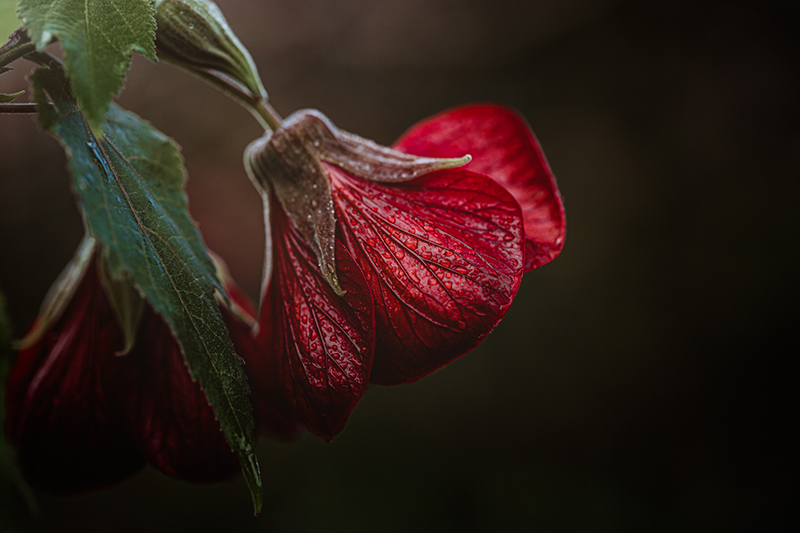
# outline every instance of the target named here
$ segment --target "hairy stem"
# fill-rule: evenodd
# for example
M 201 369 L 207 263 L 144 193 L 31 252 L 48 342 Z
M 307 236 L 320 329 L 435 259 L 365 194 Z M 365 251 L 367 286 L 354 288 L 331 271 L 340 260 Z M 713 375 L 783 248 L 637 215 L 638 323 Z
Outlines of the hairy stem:
M 264 98 L 259 100 L 254 108 L 259 117 L 263 119 L 270 127 L 271 131 L 276 131 L 282 127 L 282 119 L 280 116 Z
M 0 69 L 12 62 L 35 50 L 35 44 L 31 42 L 25 30 L 21 28 L 11 34 L 6 42 L 0 49 Z
M 236 100 L 251 112 L 261 125 L 267 131 L 277 131 L 282 125 L 282 119 L 268 103 L 259 95 L 255 95 L 233 80 L 224 75 L 212 70 L 207 70 L 199 71 L 195 70 L 192 73 L 209 83 Z

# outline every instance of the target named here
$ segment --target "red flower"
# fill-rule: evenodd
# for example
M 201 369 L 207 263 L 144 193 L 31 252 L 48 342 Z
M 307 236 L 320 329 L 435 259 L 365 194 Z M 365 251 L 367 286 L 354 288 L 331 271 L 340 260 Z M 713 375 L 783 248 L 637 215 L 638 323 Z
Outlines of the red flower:
M 281 129 L 254 142 L 245 154 L 249 172 L 263 188 L 268 225 L 266 284 L 260 320 L 259 355 L 249 362 L 253 388 L 275 390 L 274 373 L 283 389 L 283 408 L 312 432 L 329 440 L 341 430 L 368 383 L 396 384 L 416 381 L 475 347 L 498 323 L 511 303 L 524 272 L 552 260 L 563 248 L 564 214 L 557 186 L 536 140 L 524 120 L 507 109 L 487 104 L 456 109 L 416 125 L 391 150 L 340 130 L 315 111 L 301 111 L 288 118 Z
M 239 461 L 230 448 L 199 385 L 191 379 L 178 344 L 164 320 L 135 293 L 132 284 L 110 287 L 116 283 L 102 272 L 104 259 L 93 239 L 87 238 L 47 299 L 42 314 L 24 341 L 9 378 L 6 393 L 7 416 L 5 432 L 17 449 L 21 471 L 33 487 L 60 493 L 83 491 L 114 484 L 137 472 L 147 462 L 170 476 L 193 482 L 211 482 L 229 478 L 240 472 Z M 134 296 L 129 319 L 121 322 L 109 295 L 118 290 L 129 290 Z M 249 328 L 227 309 L 222 310 L 235 342 L 250 342 Z M 132 324 L 134 337 L 127 338 L 120 323 Z

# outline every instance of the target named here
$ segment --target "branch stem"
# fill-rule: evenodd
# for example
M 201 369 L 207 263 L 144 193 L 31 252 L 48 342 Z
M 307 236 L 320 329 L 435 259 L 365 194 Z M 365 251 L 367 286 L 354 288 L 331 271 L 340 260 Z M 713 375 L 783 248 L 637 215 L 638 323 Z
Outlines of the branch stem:
M 189 71 L 217 88 L 237 101 L 250 111 L 266 131 L 275 131 L 282 126 L 282 119 L 277 113 L 267 102 L 265 97 L 260 95 L 255 95 L 234 80 L 211 69 L 199 70 Z
M 0 103 L 0 114 L 35 114 L 37 111 L 37 103 Z
M 5 44 L 0 47 L 0 69 L 12 62 L 35 50 L 35 44 L 30 41 L 26 31 L 22 27 L 11 34 Z

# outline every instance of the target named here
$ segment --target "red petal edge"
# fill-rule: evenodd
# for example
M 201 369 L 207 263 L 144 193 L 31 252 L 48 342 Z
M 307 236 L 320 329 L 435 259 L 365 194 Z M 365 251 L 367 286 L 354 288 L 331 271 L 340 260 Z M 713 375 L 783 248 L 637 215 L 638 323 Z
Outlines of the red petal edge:
M 221 305 L 221 311 L 236 351 L 246 361 L 244 367 L 251 389 L 250 398 L 258 432 L 279 440 L 291 440 L 299 436 L 302 428 L 296 420 L 289 414 L 282 389 L 278 377 L 278 359 L 273 352 L 260 351 L 260 344 L 250 326 L 232 311 Z M 247 296 L 230 280 L 225 280 L 225 288 L 232 302 L 240 307 L 240 312 L 246 312 L 252 316 L 256 315 L 254 307 Z M 265 337 L 265 328 L 260 328 L 259 337 Z
M 491 104 L 477 104 L 449 110 L 416 124 L 395 143 L 394 148 L 410 154 L 431 157 L 460 157 L 467 154 L 473 155 L 472 161 L 463 168 L 488 175 L 508 190 L 520 204 L 525 224 L 526 244 L 525 272 L 554 260 L 563 248 L 565 231 L 565 218 L 563 205 L 555 179 L 538 142 L 527 122 L 517 113 L 507 108 Z
M 113 354 L 123 348 L 124 340 L 99 278 L 96 261 L 91 260 L 80 284 L 60 319 L 32 346 L 19 352 L 7 384 L 6 393 L 7 418 L 5 428 L 9 441 L 15 445 L 21 470 L 27 481 L 35 488 L 57 493 L 81 492 L 113 485 L 132 475 L 144 466 L 144 459 L 130 441 L 126 431 L 114 412 L 113 404 L 124 393 L 113 384 L 116 372 Z
M 375 303 L 376 345 L 371 381 L 380 384 L 396 384 L 416 381 L 475 347 L 496 325 L 509 307 L 521 281 L 524 249 L 523 223 L 518 205 L 507 191 L 486 176 L 461 169 L 440 170 L 403 184 L 389 185 L 365 181 L 352 177 L 335 167 L 329 166 L 338 221 L 347 248 L 362 268 Z
M 374 349 L 372 302 L 362 273 L 341 242 L 337 240 L 336 259 L 340 285 L 347 293 L 342 297 L 337 296 L 321 273 L 316 256 L 293 227 L 277 201 L 272 201 L 270 210 L 273 241 L 273 272 L 266 295 L 261 323 L 263 334 L 258 337 L 265 357 L 270 357 L 270 353 L 279 354 L 278 371 L 286 396 L 286 402 L 297 418 L 309 431 L 329 441 L 342 430 L 352 410 L 365 390 L 369 379 Z

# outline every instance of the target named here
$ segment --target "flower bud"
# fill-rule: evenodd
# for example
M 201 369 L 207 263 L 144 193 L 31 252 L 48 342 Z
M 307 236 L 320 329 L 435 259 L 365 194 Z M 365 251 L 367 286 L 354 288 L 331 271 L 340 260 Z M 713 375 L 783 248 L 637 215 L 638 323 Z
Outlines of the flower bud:
M 209 0 L 155 0 L 157 26 L 156 39 L 157 55 L 174 63 L 204 78 L 216 74 L 221 74 L 240 84 L 250 92 L 254 99 L 266 99 L 266 93 L 250 54 L 234 34 L 217 5 Z

